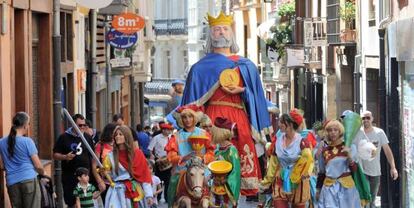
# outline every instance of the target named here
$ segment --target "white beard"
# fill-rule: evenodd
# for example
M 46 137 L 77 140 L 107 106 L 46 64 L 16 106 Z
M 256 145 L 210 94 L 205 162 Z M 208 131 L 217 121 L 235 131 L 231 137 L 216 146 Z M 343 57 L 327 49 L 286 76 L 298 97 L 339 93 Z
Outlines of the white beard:
M 212 46 L 215 48 L 230 48 L 233 43 L 232 42 L 232 38 L 228 39 L 222 36 L 223 37 L 215 38 L 217 39 L 212 38 Z

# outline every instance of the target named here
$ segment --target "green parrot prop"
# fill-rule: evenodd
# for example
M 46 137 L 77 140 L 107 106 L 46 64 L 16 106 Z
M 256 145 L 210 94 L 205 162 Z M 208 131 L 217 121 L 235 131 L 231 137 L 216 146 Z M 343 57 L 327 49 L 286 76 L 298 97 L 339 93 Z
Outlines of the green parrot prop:
M 346 147 L 350 147 L 356 135 L 360 129 L 362 124 L 362 120 L 359 114 L 358 114 L 354 112 L 348 112 L 343 119 L 343 125 L 345 130 L 344 135 L 344 139 L 345 145 Z M 360 164 L 357 164 L 358 168 L 357 167 L 357 171 L 353 172 L 352 175 L 356 187 L 359 193 L 362 205 L 364 206 L 371 201 L 370 188 L 369 183 L 364 174 L 362 168 Z
M 342 121 L 345 130 L 344 135 L 344 139 L 345 145 L 346 147 L 350 147 L 356 135 L 360 129 L 362 124 L 362 121 L 360 115 L 354 112 L 348 112 L 343 119 L 343 123 Z

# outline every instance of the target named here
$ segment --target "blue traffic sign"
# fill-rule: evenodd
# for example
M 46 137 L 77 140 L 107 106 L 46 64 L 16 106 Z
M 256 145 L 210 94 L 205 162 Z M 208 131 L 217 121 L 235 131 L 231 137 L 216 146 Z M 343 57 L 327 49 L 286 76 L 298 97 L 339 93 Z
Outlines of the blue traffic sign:
M 114 47 L 116 48 L 125 49 L 132 47 L 137 42 L 138 38 L 138 37 L 137 33 L 129 34 L 125 34 L 118 31 L 112 28 L 106 35 L 106 38 L 109 44 Z

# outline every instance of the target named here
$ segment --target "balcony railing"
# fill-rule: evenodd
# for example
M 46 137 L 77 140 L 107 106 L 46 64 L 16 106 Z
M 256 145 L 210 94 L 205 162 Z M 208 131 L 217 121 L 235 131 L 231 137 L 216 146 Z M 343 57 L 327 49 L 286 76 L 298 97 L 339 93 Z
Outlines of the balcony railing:
M 125 10 L 128 6 L 130 2 L 130 0 L 113 0 L 113 2 L 107 7 L 100 9 L 99 10 L 99 14 L 114 15 L 120 14 L 121 13 L 125 11 Z
M 155 32 L 157 36 L 160 35 L 187 35 L 188 33 L 188 23 L 187 19 L 165 19 L 163 20 L 156 20 L 154 21 L 155 25 Z

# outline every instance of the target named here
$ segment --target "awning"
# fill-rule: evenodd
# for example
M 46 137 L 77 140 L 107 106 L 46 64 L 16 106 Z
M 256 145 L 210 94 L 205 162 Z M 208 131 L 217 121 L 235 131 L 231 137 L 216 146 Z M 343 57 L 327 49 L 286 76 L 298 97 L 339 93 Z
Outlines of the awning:
M 173 80 L 154 80 L 150 82 L 146 82 L 145 86 L 144 87 L 144 94 L 160 94 L 169 95 L 171 90 L 172 90 L 172 84 Z
M 160 102 L 154 101 L 150 101 L 148 104 L 148 106 L 153 107 L 161 107 L 166 108 L 167 106 L 167 102 Z
M 144 97 L 148 99 L 151 103 L 151 101 L 155 101 L 168 102 L 171 98 L 171 96 L 169 95 L 153 94 L 144 94 Z

